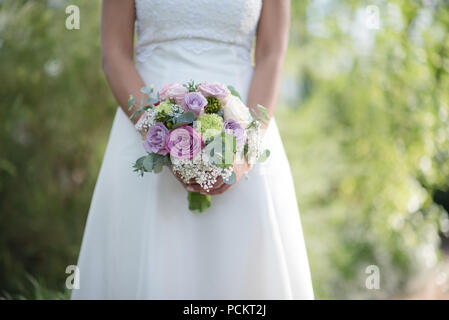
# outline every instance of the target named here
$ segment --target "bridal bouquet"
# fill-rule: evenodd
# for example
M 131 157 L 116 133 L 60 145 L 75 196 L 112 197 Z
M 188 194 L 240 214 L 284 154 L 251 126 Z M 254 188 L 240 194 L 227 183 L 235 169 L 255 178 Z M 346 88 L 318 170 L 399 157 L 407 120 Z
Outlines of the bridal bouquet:
M 148 154 L 137 159 L 133 167 L 135 171 L 143 176 L 145 172 L 160 173 L 164 165 L 170 167 L 172 171 L 186 183 L 194 182 L 200 185 L 204 192 L 188 192 L 189 209 L 193 211 L 202 212 L 210 206 L 211 202 L 208 192 L 220 177 L 226 184 L 234 184 L 236 177 L 232 167 L 236 161 L 263 162 L 269 155 L 269 150 L 261 150 L 259 138 L 260 123 L 269 119 L 265 108 L 259 104 L 257 113 L 245 106 L 236 90 L 231 86 L 226 86 L 216 83 L 204 82 L 196 84 L 192 81 L 185 84 L 174 83 L 163 86 L 160 92 L 155 93 L 153 88 L 144 87 L 140 90 L 143 94 L 140 104 L 131 115 L 131 119 L 141 115 L 135 126 L 138 131 L 142 133 L 143 145 Z M 130 110 L 136 107 L 135 98 L 131 95 L 128 104 Z

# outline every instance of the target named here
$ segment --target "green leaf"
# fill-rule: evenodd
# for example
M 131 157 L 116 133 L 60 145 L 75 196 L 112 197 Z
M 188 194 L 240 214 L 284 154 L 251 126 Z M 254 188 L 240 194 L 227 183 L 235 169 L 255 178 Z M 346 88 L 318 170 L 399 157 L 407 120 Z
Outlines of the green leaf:
M 248 155 L 249 149 L 249 143 L 247 142 L 246 141 L 243 149 L 243 157 L 246 157 Z
M 137 172 L 142 176 L 144 175 L 145 169 L 143 165 L 143 163 L 145 159 L 147 156 L 142 156 L 144 157 L 140 157 L 133 166 L 134 170 L 132 171 Z
M 145 96 L 143 95 L 141 99 L 140 105 L 140 109 L 143 109 L 145 102 Z
M 160 162 L 156 162 L 153 167 L 153 173 L 157 173 L 155 174 L 162 172 L 163 166 L 164 165 Z
M 133 95 L 130 95 L 127 104 L 128 102 L 129 110 L 131 110 L 134 105 L 135 101 L 135 99 Z
M 153 105 L 158 102 L 160 101 L 152 97 L 150 97 L 146 100 L 145 105 Z
M 144 167 L 146 171 L 151 172 L 153 169 L 153 163 L 154 165 L 153 158 L 153 154 L 150 154 L 146 156 L 143 161 L 143 167 Z
M 189 192 L 188 195 L 189 208 L 192 212 L 201 213 L 205 210 L 210 207 L 211 203 L 211 196 L 209 195 L 205 195 L 198 192 Z
M 137 109 L 137 111 L 136 109 L 130 117 L 130 119 L 133 119 L 137 116 L 142 112 L 142 109 Z
M 160 173 L 162 171 L 164 163 L 165 163 L 164 158 L 162 156 L 158 155 L 158 157 L 155 157 L 153 161 L 153 172 L 156 173 Z
M 270 150 L 266 149 L 259 155 L 259 156 L 257 160 L 258 160 L 259 163 L 261 163 L 267 160 L 270 155 Z
M 241 96 L 240 95 L 234 87 L 230 85 L 227 86 L 227 87 L 230 91 L 232 95 L 236 96 L 242 100 Z
M 195 115 L 193 112 L 189 111 L 173 119 L 174 124 L 173 125 L 173 129 L 181 126 L 186 125 L 193 123 L 194 120 L 195 122 Z
M 194 92 L 198 90 L 198 86 L 195 84 L 194 80 L 190 80 L 189 82 L 183 85 L 183 86 L 187 88 L 189 92 Z
M 151 95 L 153 91 L 153 88 L 150 88 L 145 86 L 143 87 L 142 87 L 140 91 L 145 94 L 147 95 Z
M 234 172 L 232 172 L 231 176 L 227 179 L 223 179 L 223 182 L 226 184 L 230 184 L 228 185 L 234 184 L 236 180 L 236 176 Z
M 205 148 L 209 155 L 213 164 L 217 166 L 222 168 L 226 168 L 232 166 L 235 157 L 236 149 L 236 140 L 234 136 L 226 132 L 222 132 L 216 136 L 209 142 Z
M 263 106 L 259 104 L 257 104 L 257 107 L 259 110 L 264 119 L 268 121 L 269 120 L 270 120 L 267 109 Z
M 253 119 L 258 121 L 260 117 L 254 110 L 255 109 L 249 108 L 250 114 L 252 115 Z
M 135 166 L 143 166 L 143 162 L 146 157 L 147 156 L 143 156 L 138 159 L 137 160 Z

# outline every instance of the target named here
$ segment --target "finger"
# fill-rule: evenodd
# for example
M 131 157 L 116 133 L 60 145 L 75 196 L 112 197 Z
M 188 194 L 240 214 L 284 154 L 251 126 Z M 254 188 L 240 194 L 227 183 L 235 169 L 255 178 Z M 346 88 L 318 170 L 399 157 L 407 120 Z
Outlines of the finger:
M 183 184 L 185 183 L 183 179 L 175 172 L 170 168 L 170 170 L 176 179 L 182 183 Z
M 175 174 L 172 170 L 173 174 L 178 181 L 185 186 L 189 185 L 194 184 L 194 180 L 192 179 L 187 182 L 179 175 L 176 172 Z
M 222 179 L 222 177 L 218 177 L 216 182 L 214 184 L 212 188 L 212 190 L 214 190 L 220 188 L 224 183 Z
M 190 181 L 186 182 L 176 173 L 172 172 L 175 177 L 183 186 L 188 192 L 198 192 L 203 191 L 200 185 L 195 183 L 194 182 L 192 178 Z
M 213 186 L 206 191 L 204 191 L 208 194 L 212 194 L 213 191 L 221 187 L 224 183 L 221 177 L 218 177 L 217 181 L 215 182 Z
M 227 184 L 223 183 L 223 185 L 218 188 L 211 191 L 210 194 L 215 195 L 224 193 L 226 191 L 234 185 L 232 184 Z
M 208 194 L 212 195 L 217 195 L 222 194 L 230 188 L 232 187 L 229 185 L 225 185 L 227 186 L 224 186 L 211 192 L 211 193 Z
M 184 184 L 185 189 L 190 192 L 205 192 L 200 185 L 195 183 L 196 184 Z

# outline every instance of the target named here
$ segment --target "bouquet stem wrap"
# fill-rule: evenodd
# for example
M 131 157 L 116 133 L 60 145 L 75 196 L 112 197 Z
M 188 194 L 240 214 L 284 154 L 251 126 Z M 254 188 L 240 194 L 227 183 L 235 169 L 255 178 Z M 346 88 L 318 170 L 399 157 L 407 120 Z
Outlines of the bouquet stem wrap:
M 202 213 L 205 210 L 210 207 L 211 203 L 211 196 L 209 195 L 202 194 L 198 192 L 189 192 L 188 195 L 189 210 L 196 212 Z

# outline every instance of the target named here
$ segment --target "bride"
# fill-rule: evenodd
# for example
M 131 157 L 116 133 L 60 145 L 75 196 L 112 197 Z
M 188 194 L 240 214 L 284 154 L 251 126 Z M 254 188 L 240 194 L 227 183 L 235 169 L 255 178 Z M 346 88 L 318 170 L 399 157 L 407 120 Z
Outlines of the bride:
M 187 191 L 195 190 L 195 185 L 181 184 L 166 167 L 161 174 L 147 174 L 142 178 L 132 171 L 132 163 L 144 153 L 141 138 L 128 117 L 132 111 L 126 107 L 129 95 L 133 94 L 139 102 L 140 87 L 153 85 L 156 90 L 171 82 L 210 81 L 233 86 L 251 109 L 258 104 L 266 106 L 271 117 L 278 102 L 283 61 L 287 46 L 290 7 L 288 0 L 202 0 L 103 0 L 101 25 L 101 40 L 104 71 L 112 91 L 121 108 L 117 110 L 92 200 L 78 262 L 79 289 L 72 290 L 72 299 L 314 299 L 307 257 L 290 169 L 275 121 L 271 119 L 262 141 L 271 151 L 270 159 L 249 169 L 248 165 L 234 165 L 238 180 L 232 187 L 218 182 L 212 191 L 214 204 L 203 214 L 194 214 L 187 210 Z M 250 52 L 256 35 L 255 67 L 252 66 Z M 135 22 L 137 27 L 136 63 L 133 63 Z

